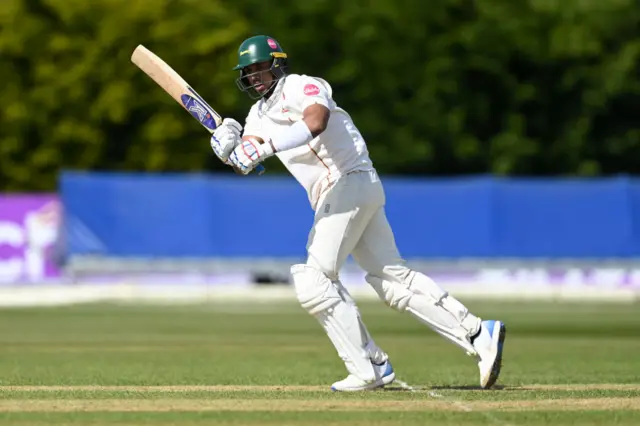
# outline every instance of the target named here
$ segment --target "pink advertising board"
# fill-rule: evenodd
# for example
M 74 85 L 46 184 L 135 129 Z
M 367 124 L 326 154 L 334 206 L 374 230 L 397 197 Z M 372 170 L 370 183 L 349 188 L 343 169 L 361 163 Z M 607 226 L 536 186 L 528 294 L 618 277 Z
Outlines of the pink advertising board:
M 58 239 L 61 214 L 61 205 L 56 195 L 0 195 L 0 285 L 20 283 L 40 283 L 59 279 L 60 273 L 54 262 L 54 247 Z

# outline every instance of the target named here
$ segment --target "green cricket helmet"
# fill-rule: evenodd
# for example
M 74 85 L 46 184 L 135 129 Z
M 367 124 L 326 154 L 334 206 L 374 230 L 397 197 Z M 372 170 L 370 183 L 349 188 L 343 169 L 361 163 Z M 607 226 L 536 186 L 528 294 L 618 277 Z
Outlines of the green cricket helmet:
M 238 50 L 238 64 L 232 69 L 240 71 L 240 76 L 236 79 L 236 83 L 241 91 L 248 93 L 252 99 L 258 99 L 270 93 L 280 79 L 286 75 L 287 69 L 287 55 L 282 49 L 280 45 L 274 38 L 263 35 L 259 35 L 247 39 L 241 44 Z M 248 73 L 246 69 L 249 65 L 268 62 L 270 66 L 267 70 L 271 72 L 273 76 L 273 80 L 267 90 L 260 92 L 256 89 L 262 84 L 262 71 L 258 71 L 253 73 Z M 251 76 L 256 76 L 260 77 L 253 85 L 250 80 Z

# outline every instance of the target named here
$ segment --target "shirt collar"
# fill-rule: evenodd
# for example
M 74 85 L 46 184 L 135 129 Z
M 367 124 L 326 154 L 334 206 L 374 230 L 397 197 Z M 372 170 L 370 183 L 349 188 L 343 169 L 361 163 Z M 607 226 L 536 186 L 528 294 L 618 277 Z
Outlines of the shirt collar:
M 283 89 L 285 81 L 287 77 L 286 75 L 276 83 L 276 87 L 273 89 L 273 93 L 271 95 L 268 99 L 262 98 L 260 104 L 260 110 L 266 111 L 272 107 L 278 100 Z

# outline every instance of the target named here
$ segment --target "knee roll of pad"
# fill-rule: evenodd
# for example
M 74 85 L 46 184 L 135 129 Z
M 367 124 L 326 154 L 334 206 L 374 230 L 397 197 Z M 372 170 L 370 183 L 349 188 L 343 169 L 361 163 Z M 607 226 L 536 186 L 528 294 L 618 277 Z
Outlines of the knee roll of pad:
M 336 288 L 329 278 L 323 273 L 314 267 L 304 264 L 292 265 L 291 272 L 297 298 L 303 308 L 313 315 L 331 308 L 342 301 L 342 299 Z
M 406 284 L 387 280 L 374 275 L 368 274 L 365 279 L 373 288 L 381 299 L 382 299 L 391 307 L 401 312 L 406 309 L 413 294 Z
M 423 274 L 414 271 L 407 282 L 410 283 L 409 287 L 412 292 L 418 293 L 426 296 L 432 299 L 437 303 L 439 303 L 448 296 L 448 292 L 442 288 L 434 281 L 429 277 Z

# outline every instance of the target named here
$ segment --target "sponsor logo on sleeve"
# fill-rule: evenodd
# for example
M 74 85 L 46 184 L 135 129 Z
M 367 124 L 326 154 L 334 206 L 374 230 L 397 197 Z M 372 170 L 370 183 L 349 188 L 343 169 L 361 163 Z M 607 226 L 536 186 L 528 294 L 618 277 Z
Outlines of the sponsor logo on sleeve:
M 315 96 L 319 94 L 320 92 L 320 90 L 316 85 L 312 84 L 306 84 L 304 87 L 304 94 L 308 96 Z

